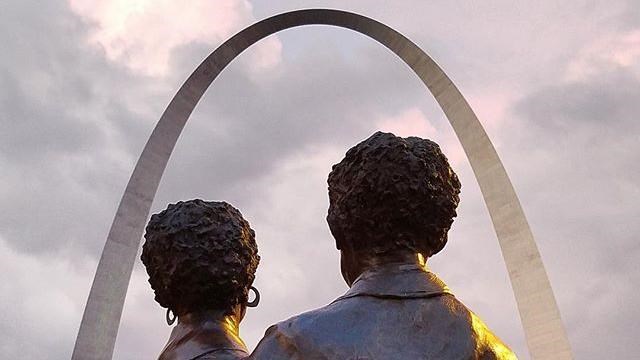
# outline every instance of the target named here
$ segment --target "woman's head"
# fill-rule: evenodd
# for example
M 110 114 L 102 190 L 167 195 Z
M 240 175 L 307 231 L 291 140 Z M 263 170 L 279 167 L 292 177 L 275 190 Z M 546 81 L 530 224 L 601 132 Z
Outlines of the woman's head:
M 155 299 L 162 306 L 171 310 L 177 315 L 206 310 L 220 310 L 231 312 L 234 307 L 246 303 L 249 289 L 254 279 L 259 260 L 254 232 L 238 210 L 225 202 L 209 202 L 197 199 L 169 205 L 165 210 L 152 216 L 146 228 L 145 240 L 141 257 L 149 276 L 149 282 L 155 293 Z

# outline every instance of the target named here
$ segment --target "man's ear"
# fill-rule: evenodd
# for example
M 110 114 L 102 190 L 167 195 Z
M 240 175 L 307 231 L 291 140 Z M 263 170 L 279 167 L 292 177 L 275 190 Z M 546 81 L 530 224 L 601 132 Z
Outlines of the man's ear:
M 326 218 L 327 223 L 329 227 L 331 233 L 334 238 L 336 245 L 337 250 L 343 250 L 344 246 L 342 239 L 343 239 L 342 232 L 334 226 L 331 226 L 331 213 L 329 213 Z
M 350 287 L 355 279 L 359 274 L 356 274 L 358 265 L 356 255 L 349 246 L 347 246 L 340 250 L 340 263 L 341 271 L 343 278 L 349 287 Z

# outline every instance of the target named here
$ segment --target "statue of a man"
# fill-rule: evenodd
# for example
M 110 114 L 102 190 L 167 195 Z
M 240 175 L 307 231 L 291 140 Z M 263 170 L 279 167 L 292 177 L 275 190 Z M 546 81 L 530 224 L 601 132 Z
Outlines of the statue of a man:
M 252 284 L 259 261 L 254 232 L 238 210 L 224 202 L 208 202 L 198 199 L 169 205 L 167 209 L 152 216 L 146 229 L 145 241 L 141 258 L 146 268 L 151 286 L 155 292 L 155 300 L 163 307 L 167 308 L 167 320 L 171 326 L 176 316 L 178 323 L 173 330 L 167 344 L 159 356 L 160 360 L 222 359 L 227 360 L 244 358 L 248 355 L 246 347 L 239 335 L 239 325 L 246 311 L 249 290 Z
M 348 151 L 344 159 L 333 167 L 328 179 L 330 204 L 327 220 L 341 255 L 341 272 L 350 290 L 325 307 L 296 316 L 269 328 L 251 357 L 257 359 L 515 359 L 515 355 L 486 327 L 484 323 L 457 299 L 440 279 L 426 269 L 426 260 L 443 248 L 459 202 L 460 182 L 436 143 L 416 137 L 401 138 L 388 133 L 378 132 Z

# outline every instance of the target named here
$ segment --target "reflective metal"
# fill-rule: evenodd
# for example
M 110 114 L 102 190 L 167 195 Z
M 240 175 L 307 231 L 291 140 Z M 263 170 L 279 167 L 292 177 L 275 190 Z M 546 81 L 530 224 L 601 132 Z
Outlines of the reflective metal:
M 322 24 L 348 28 L 366 35 L 378 41 L 400 57 L 420 78 L 434 96 L 452 125 L 469 159 L 493 222 L 510 277 L 532 358 L 537 360 L 552 359 L 571 359 L 570 348 L 550 285 L 533 237 L 518 199 L 499 157 L 479 121 L 460 92 L 437 64 L 415 44 L 390 27 L 361 15 L 337 10 L 321 9 L 311 9 L 288 12 L 268 18 L 246 28 L 225 42 L 203 61 L 182 86 L 163 114 L 148 141 L 137 163 L 118 208 L 99 263 L 80 327 L 72 359 L 111 359 L 127 288 L 148 213 L 167 162 L 187 119 L 206 90 L 219 73 L 239 54 L 260 39 L 284 29 L 311 24 Z
M 515 355 L 477 317 L 455 298 L 446 286 L 437 276 L 414 264 L 388 264 L 366 271 L 356 279 L 349 291 L 327 306 L 297 316 L 271 327 L 249 359 L 312 359 L 319 360 L 342 359 L 479 359 L 516 360 Z
M 208 311 L 195 314 L 188 314 L 179 317 L 178 323 L 173 329 L 167 344 L 159 356 L 158 360 L 188 360 L 193 359 L 204 360 L 208 359 L 229 360 L 242 359 L 248 356 L 246 346 L 239 336 L 238 324 L 231 317 L 225 316 L 221 311 Z

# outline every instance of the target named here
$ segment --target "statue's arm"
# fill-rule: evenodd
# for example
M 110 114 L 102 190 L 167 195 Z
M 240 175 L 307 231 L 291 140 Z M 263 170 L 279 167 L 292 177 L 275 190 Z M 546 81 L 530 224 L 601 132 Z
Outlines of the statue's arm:
M 517 360 L 516 356 L 513 352 L 494 332 L 490 330 L 484 322 L 478 318 L 475 314 L 471 313 L 473 329 L 476 340 L 478 344 L 479 353 L 477 358 L 481 360 Z
M 302 359 L 300 356 L 293 337 L 289 336 L 281 331 L 278 325 L 273 325 L 267 329 L 263 338 L 252 353 L 247 359 L 263 359 L 267 360 L 280 359 L 286 360 L 287 359 L 295 360 Z

